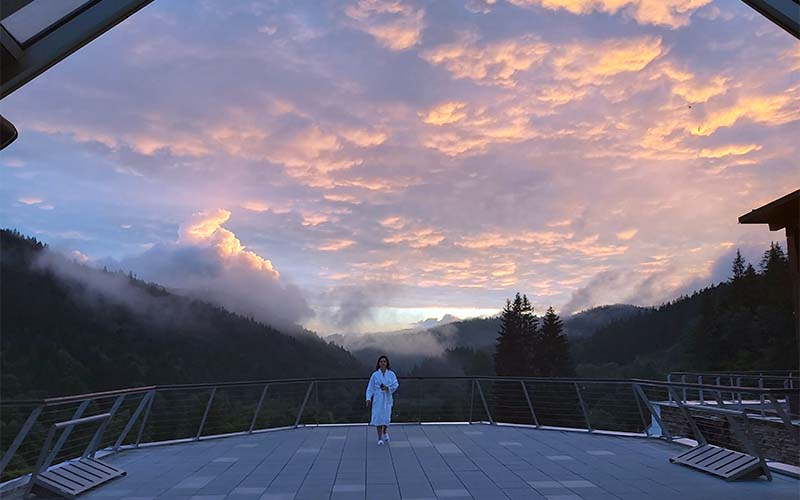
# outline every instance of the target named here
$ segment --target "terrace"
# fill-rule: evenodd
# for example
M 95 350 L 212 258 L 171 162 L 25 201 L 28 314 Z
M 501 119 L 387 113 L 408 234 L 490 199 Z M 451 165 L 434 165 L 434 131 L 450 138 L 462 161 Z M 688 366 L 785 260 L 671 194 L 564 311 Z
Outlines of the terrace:
M 790 401 L 799 394 L 797 375 L 740 375 L 733 386 L 706 374 L 715 384 L 630 380 L 466 378 L 404 378 L 395 399 L 391 444 L 377 447 L 363 400 L 364 379 L 290 380 L 149 387 L 38 401 L 3 402 L 3 498 L 17 498 L 29 494 L 32 471 L 38 485 L 45 470 L 70 477 L 64 467 L 91 456 L 128 473 L 85 492 L 81 497 L 124 500 L 167 499 L 220 500 L 473 498 L 498 499 L 691 498 L 798 498 L 800 483 L 785 473 L 793 468 L 781 462 L 798 464 L 798 423 Z M 670 459 L 703 442 L 743 452 L 758 458 L 752 477 L 730 481 L 687 467 L 670 463 Z M 30 494 L 47 498 L 55 495 L 37 485 Z

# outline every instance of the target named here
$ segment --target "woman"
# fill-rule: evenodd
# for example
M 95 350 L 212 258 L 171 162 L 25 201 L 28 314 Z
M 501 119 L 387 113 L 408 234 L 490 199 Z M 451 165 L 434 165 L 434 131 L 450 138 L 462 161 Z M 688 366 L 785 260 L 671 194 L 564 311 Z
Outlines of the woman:
M 384 443 L 389 441 L 388 426 L 390 423 L 393 401 L 392 395 L 400 385 L 394 372 L 390 370 L 390 364 L 387 356 L 381 355 L 378 359 L 375 370 L 371 377 L 366 390 L 366 403 L 367 407 L 371 407 L 371 417 L 370 426 L 376 426 L 378 439 L 377 445 L 382 446 Z

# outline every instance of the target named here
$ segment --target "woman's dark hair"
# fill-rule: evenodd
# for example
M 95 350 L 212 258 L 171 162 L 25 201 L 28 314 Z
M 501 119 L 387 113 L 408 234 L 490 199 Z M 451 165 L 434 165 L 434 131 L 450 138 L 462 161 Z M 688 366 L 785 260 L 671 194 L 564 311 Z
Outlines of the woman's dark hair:
M 386 359 L 387 365 L 387 369 L 390 369 L 390 365 L 389 358 L 385 355 L 380 355 L 376 363 L 376 370 L 380 369 L 380 360 L 382 359 Z

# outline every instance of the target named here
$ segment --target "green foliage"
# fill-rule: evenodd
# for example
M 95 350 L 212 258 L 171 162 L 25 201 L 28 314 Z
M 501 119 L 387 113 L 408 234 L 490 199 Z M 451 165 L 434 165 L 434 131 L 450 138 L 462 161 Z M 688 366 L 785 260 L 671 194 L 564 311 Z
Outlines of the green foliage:
M 47 251 L 44 245 L 15 231 L 1 230 L 0 235 L 1 295 L 0 336 L 0 396 L 4 399 L 27 399 L 158 384 L 192 383 L 325 376 L 358 376 L 368 372 L 348 352 L 309 333 L 288 336 L 272 328 L 207 303 L 172 294 L 157 285 L 146 283 L 127 275 L 88 268 L 69 261 Z M 84 283 L 89 280 L 105 280 L 124 284 L 125 293 L 134 298 L 129 303 L 95 291 Z M 71 280 L 53 272 L 54 265 L 80 274 L 87 280 Z M 38 263 L 45 254 L 53 266 L 43 266 Z
M 671 371 L 715 371 L 787 369 L 798 366 L 796 339 L 794 333 L 788 260 L 780 245 L 773 243 L 764 254 L 757 271 L 737 253 L 732 265 L 732 278 L 727 281 L 634 316 L 607 325 L 597 330 L 594 335 L 574 341 L 573 355 L 577 363 L 577 375 L 588 377 L 624 377 L 661 378 Z

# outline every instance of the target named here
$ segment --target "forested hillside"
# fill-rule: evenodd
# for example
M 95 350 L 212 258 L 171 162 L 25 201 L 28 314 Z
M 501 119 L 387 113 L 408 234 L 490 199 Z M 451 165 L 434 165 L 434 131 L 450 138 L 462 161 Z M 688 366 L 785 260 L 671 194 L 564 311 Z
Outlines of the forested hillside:
M 23 237 L 17 232 L 2 230 L 0 234 L 0 327 L 1 397 L 11 399 L 51 396 L 144 385 L 320 376 L 365 376 L 369 373 L 346 350 L 326 342 L 312 334 L 289 336 L 269 327 L 212 305 L 173 294 L 156 285 L 146 283 L 128 275 L 89 268 L 67 260 L 33 239 Z
M 738 254 L 732 265 L 731 278 L 727 281 L 683 297 L 652 310 L 607 325 L 599 329 L 591 336 L 573 342 L 573 358 L 576 362 L 578 374 L 582 376 L 626 377 L 660 377 L 670 371 L 686 370 L 697 371 L 797 369 L 798 363 L 798 347 L 794 332 L 787 256 L 778 244 L 772 244 L 758 264 L 758 271 Z

